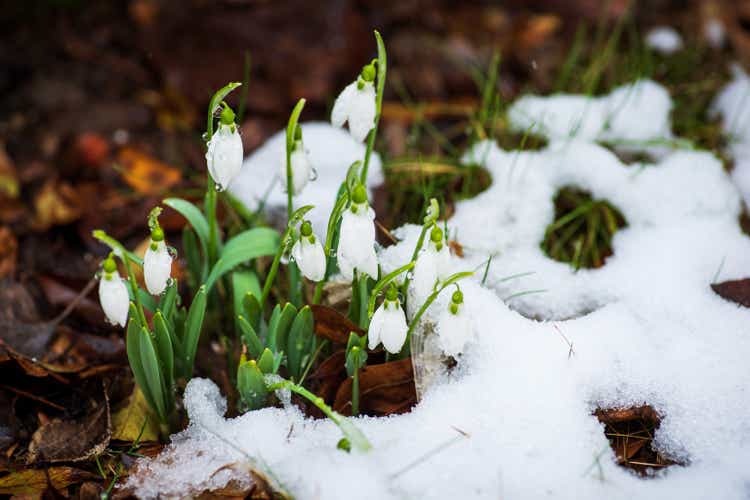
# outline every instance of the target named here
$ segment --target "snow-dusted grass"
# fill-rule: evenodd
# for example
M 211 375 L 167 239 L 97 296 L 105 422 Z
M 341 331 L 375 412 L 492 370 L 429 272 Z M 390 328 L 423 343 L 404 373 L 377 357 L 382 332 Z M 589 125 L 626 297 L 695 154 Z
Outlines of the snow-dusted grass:
M 359 416 L 355 421 L 375 446 L 368 454 L 347 454 L 334 448 L 340 433 L 330 420 L 308 420 L 293 406 L 263 409 L 229 420 L 223 418 L 226 403 L 212 382 L 195 378 L 188 386 L 185 397 L 191 424 L 159 458 L 144 464 L 149 474 L 130 481 L 144 497 L 223 485 L 232 475 L 231 468 L 214 473 L 227 463 L 252 459 L 255 466 L 273 474 L 284 487 L 299 498 L 697 498 L 746 499 L 750 488 L 750 333 L 750 312 L 716 296 L 708 286 L 714 281 L 745 277 L 750 270 L 750 240 L 740 232 L 737 220 L 741 206 L 739 194 L 717 158 L 708 152 L 661 150 L 659 163 L 626 166 L 595 140 L 649 141 L 671 139 L 667 91 L 652 82 L 642 83 L 595 100 L 574 96 L 521 99 L 511 110 L 511 119 L 520 130 L 537 123 L 550 141 L 547 149 L 531 152 L 503 151 L 490 141 L 476 144 L 464 158 L 485 165 L 493 177 L 492 187 L 473 199 L 459 203 L 448 225 L 452 237 L 464 245 L 465 259 L 451 258 L 454 271 L 478 269 L 477 281 L 462 284 L 466 306 L 474 319 L 476 335 L 450 378 L 431 384 L 419 405 L 409 414 L 379 419 Z M 554 215 L 553 196 L 561 186 L 579 186 L 619 208 L 629 223 L 613 237 L 613 254 L 601 269 L 577 271 L 544 255 L 539 245 Z M 643 479 L 617 465 L 600 423 L 591 414 L 595 408 L 645 404 L 651 404 L 664 416 L 654 442 L 663 455 L 689 465 L 671 467 L 655 478 Z M 328 203 L 346 168 L 344 136 L 321 125 L 314 140 L 311 128 L 303 131 L 320 175 L 304 202 Z M 394 233 L 404 241 L 381 252 L 384 273 L 406 262 L 419 230 L 409 225 Z M 279 153 L 271 143 L 248 162 L 255 178 L 261 172 L 276 175 Z M 250 179 L 248 172 L 231 187 L 238 196 L 254 196 Z M 493 256 L 485 287 L 478 283 L 489 254 Z M 428 323 L 446 303 L 443 296 L 427 312 Z M 556 326 L 572 342 L 575 355 L 557 331 Z M 509 299 L 512 295 L 531 290 L 546 290 Z M 582 121 L 583 125 L 571 136 L 571 125 Z M 430 453 L 448 442 L 449 450 Z

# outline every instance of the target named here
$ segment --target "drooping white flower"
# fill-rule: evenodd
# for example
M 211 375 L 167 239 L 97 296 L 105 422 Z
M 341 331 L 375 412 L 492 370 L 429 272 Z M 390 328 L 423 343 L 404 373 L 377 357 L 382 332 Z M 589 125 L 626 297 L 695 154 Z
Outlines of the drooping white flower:
M 160 295 L 165 289 L 171 273 L 172 257 L 168 249 L 164 240 L 164 234 L 161 228 L 157 227 L 151 232 L 151 242 L 145 253 L 143 261 L 144 280 L 148 291 L 153 295 Z
M 378 264 L 374 246 L 375 240 L 374 211 L 368 206 L 365 187 L 358 184 L 352 195 L 352 202 L 342 215 L 337 253 L 338 266 L 345 279 L 352 280 L 355 270 L 361 273 L 365 273 L 372 278 L 377 279 L 378 273 Z
M 307 153 L 301 140 L 296 140 L 293 151 L 291 152 L 290 159 L 292 179 L 293 194 L 298 195 L 308 183 L 312 175 L 313 169 Z M 283 188 L 286 192 L 287 187 L 286 151 L 282 151 L 282 160 L 280 166 L 280 170 Z
M 467 312 L 463 300 L 463 294 L 459 290 L 453 293 L 451 303 L 447 309 L 442 312 L 437 324 L 437 331 L 439 343 L 442 350 L 445 354 L 454 357 L 463 352 L 466 344 L 474 335 L 472 319 Z
M 127 320 L 130 300 L 126 284 L 117 271 L 115 263 L 111 256 L 104 261 L 103 270 L 99 285 L 99 297 L 103 312 L 110 323 L 125 327 Z
M 358 141 L 363 142 L 374 125 L 376 112 L 376 92 L 374 87 L 375 67 L 371 64 L 364 67 L 359 77 L 341 92 L 334 103 L 331 116 L 331 121 L 334 126 L 341 127 L 348 121 L 351 135 Z
M 407 336 L 408 328 L 405 315 L 398 299 L 398 295 L 395 286 L 391 286 L 387 292 L 385 300 L 375 312 L 371 320 L 368 332 L 368 345 L 370 349 L 374 349 L 378 344 L 382 342 L 385 349 L 389 352 L 393 354 L 400 352 L 403 346 Z
M 313 233 L 310 221 L 305 221 L 302 225 L 300 230 L 301 236 L 292 248 L 292 256 L 303 275 L 312 281 L 319 282 L 325 277 L 326 265 L 326 257 L 324 249 L 318 238 Z
M 206 158 L 210 175 L 216 184 L 219 191 L 225 189 L 240 172 L 243 161 L 243 147 L 238 128 L 234 122 L 234 112 L 226 105 L 221 114 L 219 128 L 209 140 Z
M 433 291 L 437 282 L 448 277 L 450 268 L 450 251 L 443 239 L 443 231 L 435 224 L 431 231 L 429 240 L 420 252 L 415 263 L 413 277 L 409 289 L 409 311 L 411 316 L 420 307 Z

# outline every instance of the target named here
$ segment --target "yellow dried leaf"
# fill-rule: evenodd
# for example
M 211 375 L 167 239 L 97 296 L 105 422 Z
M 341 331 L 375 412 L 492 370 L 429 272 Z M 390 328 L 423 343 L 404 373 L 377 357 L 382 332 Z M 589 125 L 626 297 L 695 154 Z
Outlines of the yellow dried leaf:
M 112 439 L 127 442 L 134 442 L 140 438 L 140 442 L 151 441 L 157 441 L 159 430 L 157 418 L 153 415 L 140 389 L 135 385 L 132 393 L 128 398 L 124 406 L 117 411 L 112 416 Z M 140 430 L 143 429 L 142 435 Z

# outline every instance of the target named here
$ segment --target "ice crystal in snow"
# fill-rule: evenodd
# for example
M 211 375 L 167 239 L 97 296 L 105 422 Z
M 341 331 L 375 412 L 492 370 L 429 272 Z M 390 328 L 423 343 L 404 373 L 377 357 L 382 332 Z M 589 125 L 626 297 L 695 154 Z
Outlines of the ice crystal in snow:
M 233 419 L 223 419 L 225 404 L 213 382 L 192 380 L 185 396 L 191 424 L 157 459 L 140 462 L 147 475 L 132 476 L 129 483 L 144 497 L 183 493 L 209 481 L 222 465 L 248 459 L 237 448 L 268 470 L 297 498 L 405 498 L 746 499 L 750 482 L 750 369 L 750 311 L 720 298 L 709 288 L 712 281 L 742 278 L 750 272 L 750 240 L 739 230 L 740 197 L 715 155 L 698 151 L 666 151 L 657 163 L 626 166 L 595 140 L 645 140 L 669 138 L 669 101 L 665 89 L 652 82 L 642 82 L 594 100 L 579 96 L 525 97 L 513 104 L 510 118 L 519 130 L 537 122 L 549 141 L 547 149 L 531 152 L 505 151 L 490 142 L 476 144 L 465 157 L 481 163 L 492 173 L 493 185 L 474 199 L 460 202 L 448 223 L 450 235 L 463 245 L 465 258 L 451 257 L 451 270 L 481 269 L 493 254 L 485 287 L 476 280 L 461 283 L 465 307 L 473 319 L 475 334 L 450 376 L 433 381 L 412 413 L 386 418 L 358 417 L 356 423 L 374 445 L 367 454 L 348 454 L 334 448 L 340 434 L 332 421 L 307 419 L 292 405 L 255 411 Z M 554 215 L 553 198 L 559 186 L 574 185 L 618 206 L 629 223 L 613 239 L 614 254 L 601 269 L 577 271 L 544 255 L 539 245 Z M 664 417 L 653 441 L 664 457 L 682 462 L 647 481 L 618 466 L 593 409 L 635 405 L 650 404 Z M 331 160 L 331 178 L 341 179 L 348 160 L 340 159 L 343 137 L 322 130 L 315 141 L 309 129 L 304 132 L 315 158 Z M 385 273 L 408 261 L 420 228 L 408 226 L 394 232 L 403 242 L 380 252 Z M 452 290 L 446 290 L 425 315 L 428 324 L 446 307 Z M 279 152 L 254 154 L 245 167 L 259 169 L 266 154 L 270 173 Z M 303 201 L 331 205 L 333 182 Z M 253 183 L 257 173 L 244 172 L 237 195 Z M 573 135 L 569 127 L 580 121 L 589 105 L 593 111 Z M 456 428 L 469 436 L 456 441 Z M 264 150 L 280 148 L 276 138 Z M 530 290 L 546 291 L 520 296 L 515 294 Z M 575 355 L 556 329 L 573 345 Z

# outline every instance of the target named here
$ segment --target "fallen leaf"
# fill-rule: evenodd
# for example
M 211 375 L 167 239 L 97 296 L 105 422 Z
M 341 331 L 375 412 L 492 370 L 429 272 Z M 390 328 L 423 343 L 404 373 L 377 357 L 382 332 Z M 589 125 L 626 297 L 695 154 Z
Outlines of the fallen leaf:
M 127 184 L 140 193 L 148 195 L 160 195 L 181 181 L 182 175 L 179 169 L 162 162 L 143 152 L 131 147 L 123 147 L 118 154 L 118 160 L 122 169 L 123 178 Z
M 713 291 L 723 298 L 741 305 L 745 307 L 750 307 L 750 278 L 745 278 L 745 279 L 726 281 L 725 282 L 710 284 Z
M 314 329 L 317 336 L 330 340 L 335 343 L 344 344 L 348 342 L 350 332 L 355 332 L 361 335 L 365 332 L 343 315 L 331 307 L 320 305 L 311 305 L 314 318 Z
M 17 240 L 11 229 L 5 226 L 0 226 L 0 279 L 11 276 L 15 273 L 18 254 L 18 245 Z
M 111 436 L 111 424 L 109 402 L 105 389 L 103 400 L 89 400 L 90 410 L 84 417 L 78 420 L 66 420 L 55 418 L 39 426 L 32 436 L 28 449 L 27 463 L 46 462 L 71 462 L 84 461 L 92 458 L 103 452 L 109 443 Z
M 78 219 L 82 213 L 82 207 L 80 201 L 79 194 L 75 188 L 66 182 L 58 182 L 53 179 L 49 179 L 44 185 L 34 198 L 34 208 L 35 212 L 32 227 L 39 231 L 43 231 L 55 225 L 63 225 L 68 224 Z
M 359 372 L 360 396 L 360 413 L 374 415 L 386 415 L 408 411 L 417 402 L 416 391 L 414 384 L 412 363 L 410 357 L 402 360 L 367 366 Z M 348 377 L 337 390 L 335 401 L 333 406 L 336 411 L 347 415 L 351 414 L 351 404 L 352 378 Z
M 85 132 L 77 136 L 73 145 L 72 156 L 72 161 L 83 166 L 91 168 L 97 168 L 101 167 L 109 156 L 109 145 L 106 139 L 99 134 L 91 132 Z
M 13 199 L 18 197 L 20 190 L 17 174 L 13 162 L 7 154 L 4 144 L 0 143 L 0 195 Z
M 71 485 L 80 483 L 86 480 L 94 479 L 96 476 L 89 472 L 71 467 L 63 466 L 59 467 L 53 467 L 46 469 L 26 469 L 12 473 L 0 478 L 0 494 L 5 495 L 40 495 L 46 491 L 50 486 L 56 490 L 61 490 Z
M 112 439 L 127 442 L 135 442 L 158 441 L 158 435 L 159 431 L 158 422 L 156 418 L 151 411 L 140 389 L 135 384 L 131 395 L 125 400 L 124 405 L 112 414 Z

